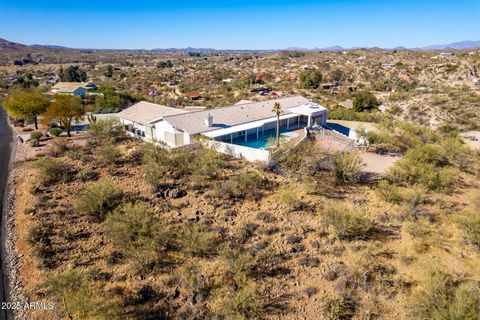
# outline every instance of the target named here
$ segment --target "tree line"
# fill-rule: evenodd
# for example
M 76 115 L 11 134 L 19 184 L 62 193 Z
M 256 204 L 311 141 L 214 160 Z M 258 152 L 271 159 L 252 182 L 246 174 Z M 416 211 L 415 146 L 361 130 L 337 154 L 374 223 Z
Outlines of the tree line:
M 33 119 L 35 127 L 38 131 L 38 119 L 41 115 L 41 120 L 43 124 L 48 125 L 55 124 L 59 125 L 66 130 L 68 136 L 70 136 L 71 127 L 73 122 L 81 119 L 85 114 L 85 109 L 82 105 L 80 97 L 56 94 L 51 102 L 41 91 L 18 90 L 11 93 L 2 104 L 10 116 L 14 118 L 27 119 Z

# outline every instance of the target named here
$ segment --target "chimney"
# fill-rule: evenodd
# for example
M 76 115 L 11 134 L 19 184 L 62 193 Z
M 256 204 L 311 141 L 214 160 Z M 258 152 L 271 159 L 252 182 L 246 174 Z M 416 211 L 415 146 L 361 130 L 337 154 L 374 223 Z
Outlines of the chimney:
M 209 112 L 205 118 L 204 117 L 204 122 L 205 126 L 210 127 L 212 127 L 213 119 L 213 118 L 210 114 Z

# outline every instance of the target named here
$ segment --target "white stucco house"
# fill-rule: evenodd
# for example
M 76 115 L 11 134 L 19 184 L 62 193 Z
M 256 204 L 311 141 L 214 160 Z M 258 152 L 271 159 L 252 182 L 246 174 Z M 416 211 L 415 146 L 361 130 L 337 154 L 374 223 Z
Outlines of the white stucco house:
M 125 127 L 127 131 L 131 135 L 144 140 L 163 143 L 171 147 L 178 147 L 190 144 L 194 141 L 194 136 L 199 135 L 207 137 L 211 140 L 228 143 L 245 145 L 246 143 L 258 141 L 267 135 L 271 135 L 276 128 L 277 117 L 272 111 L 274 103 L 279 102 L 283 110 L 280 116 L 280 127 L 283 132 L 305 127 L 320 126 L 325 125 L 327 117 L 327 109 L 300 96 L 293 96 L 258 102 L 247 102 L 225 107 L 188 112 L 182 109 L 173 108 L 142 101 L 118 113 L 119 120 Z

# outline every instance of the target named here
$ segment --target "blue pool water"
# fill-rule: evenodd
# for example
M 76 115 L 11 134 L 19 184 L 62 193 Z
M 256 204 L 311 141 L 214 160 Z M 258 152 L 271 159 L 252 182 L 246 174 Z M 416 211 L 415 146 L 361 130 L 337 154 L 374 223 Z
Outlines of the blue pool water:
M 328 122 L 326 123 L 326 127 L 327 127 L 344 135 L 348 137 L 350 132 L 350 130 L 349 128 L 339 124 L 335 123 Z
M 275 142 L 272 138 L 274 139 L 276 134 L 276 129 L 270 129 L 263 132 L 265 133 L 256 140 L 256 134 L 249 134 L 247 138 L 247 142 L 245 142 L 245 138 L 244 136 L 233 139 L 233 144 L 234 144 L 260 149 L 267 149 L 272 147 Z M 284 130 L 280 129 L 280 143 L 284 143 L 287 142 L 296 136 L 297 134 L 294 133 L 285 129 Z M 225 141 L 229 143 L 231 141 Z M 272 144 L 268 143 L 271 142 Z
M 83 131 L 87 130 L 89 126 L 85 124 L 86 125 L 72 125 L 71 127 L 71 131 Z

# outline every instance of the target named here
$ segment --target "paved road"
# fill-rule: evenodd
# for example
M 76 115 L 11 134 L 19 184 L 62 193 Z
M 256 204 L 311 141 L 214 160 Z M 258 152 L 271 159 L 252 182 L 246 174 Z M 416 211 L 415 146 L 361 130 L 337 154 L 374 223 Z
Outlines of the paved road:
M 2 213 L 5 196 L 6 186 L 8 175 L 9 165 L 11 153 L 13 146 L 13 141 L 12 132 L 7 122 L 7 115 L 3 108 L 0 107 L 0 200 L 0 213 Z M 0 231 L 2 234 L 0 238 L 2 242 L 0 246 L 1 250 L 0 260 L 1 264 L 0 273 L 0 297 L 2 305 L 0 308 L 0 319 L 3 320 L 12 318 L 11 314 L 6 312 L 3 307 L 3 303 L 6 301 L 5 296 L 5 284 L 6 282 L 3 275 L 4 246 L 3 245 L 4 238 L 3 231 L 4 233 L 3 226 L 4 221 L 2 216 L 0 220 L 2 227 Z

